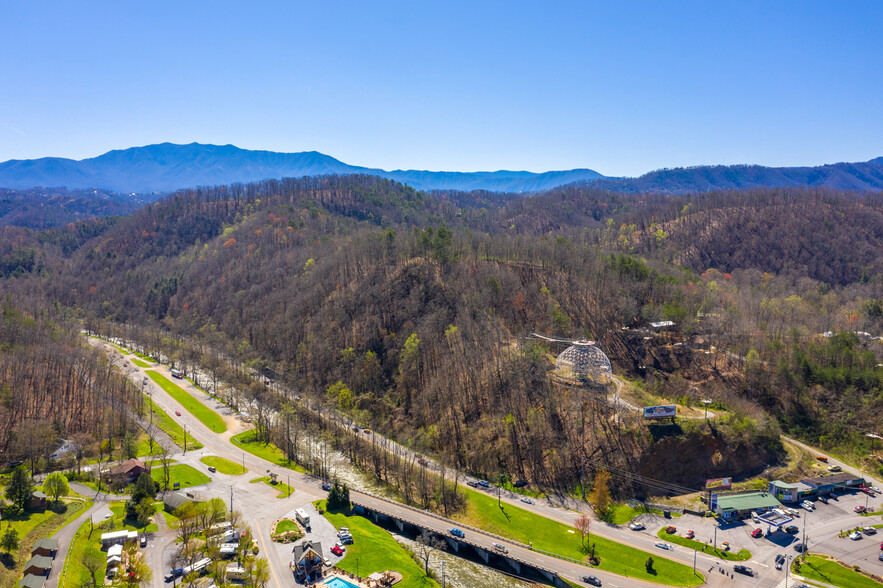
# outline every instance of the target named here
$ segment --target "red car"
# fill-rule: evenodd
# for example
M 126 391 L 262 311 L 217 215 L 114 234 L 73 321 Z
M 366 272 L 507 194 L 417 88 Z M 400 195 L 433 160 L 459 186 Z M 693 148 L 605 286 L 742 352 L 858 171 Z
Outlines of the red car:
M 343 555 L 343 551 L 339 546 L 335 545 L 330 550 L 334 555 L 339 557 Z
M 677 530 L 675 526 L 669 526 L 665 528 L 666 533 L 671 534 L 677 533 L 676 532 Z
M 862 506 L 858 506 L 854 507 L 854 512 L 861 514 L 865 513 L 866 511 L 866 507 Z
M 688 530 L 685 536 L 685 537 L 689 539 L 693 539 L 695 535 L 694 531 L 692 530 Z
M 761 528 L 756 528 L 751 534 L 752 537 L 756 538 L 761 537 L 763 536 L 763 532 Z
M 181 416 L 181 412 L 176 410 L 175 412 L 176 416 L 180 417 Z

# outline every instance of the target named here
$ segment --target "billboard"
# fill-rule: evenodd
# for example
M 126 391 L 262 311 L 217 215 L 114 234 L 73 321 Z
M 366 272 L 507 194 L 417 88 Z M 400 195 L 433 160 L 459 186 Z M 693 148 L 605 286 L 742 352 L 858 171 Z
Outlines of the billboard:
M 711 500 L 709 506 L 709 510 L 710 510 L 714 511 L 717 507 L 718 501 L 718 495 L 716 494 L 712 494 L 711 496 Z
M 676 405 L 666 405 L 664 406 L 659 406 L 645 407 L 643 410 L 645 419 L 670 418 L 674 418 L 676 415 Z
M 728 478 L 711 479 L 707 480 L 704 487 L 708 490 L 717 489 L 727 489 L 731 487 L 731 478 L 727 477 Z

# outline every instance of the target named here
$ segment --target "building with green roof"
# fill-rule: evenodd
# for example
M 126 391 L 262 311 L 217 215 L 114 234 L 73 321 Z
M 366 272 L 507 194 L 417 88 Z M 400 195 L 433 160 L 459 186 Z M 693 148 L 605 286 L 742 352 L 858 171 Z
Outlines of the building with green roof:
M 757 491 L 738 494 L 723 495 L 717 497 L 717 502 L 714 513 L 718 516 L 727 520 L 736 520 L 750 517 L 753 511 L 765 512 L 774 508 L 780 508 L 782 505 L 773 495 L 766 491 Z

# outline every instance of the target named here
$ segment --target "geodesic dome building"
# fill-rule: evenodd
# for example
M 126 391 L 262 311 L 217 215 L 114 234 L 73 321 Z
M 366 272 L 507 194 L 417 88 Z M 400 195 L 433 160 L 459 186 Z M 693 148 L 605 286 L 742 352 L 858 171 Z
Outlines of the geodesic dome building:
M 611 381 L 612 367 L 608 357 L 590 341 L 583 340 L 575 342 L 556 358 L 554 376 L 568 384 L 585 385 L 595 384 L 604 385 Z

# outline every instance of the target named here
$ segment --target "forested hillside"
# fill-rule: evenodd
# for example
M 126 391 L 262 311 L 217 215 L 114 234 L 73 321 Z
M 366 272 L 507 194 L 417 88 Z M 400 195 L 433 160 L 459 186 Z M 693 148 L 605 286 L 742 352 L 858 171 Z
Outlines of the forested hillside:
M 144 325 L 144 337 L 181 363 L 197 362 L 209 349 L 256 367 L 269 366 L 294 389 L 454 465 L 482 474 L 504 471 L 546 487 L 569 491 L 579 482 L 582 465 L 634 471 L 692 486 L 708 476 L 745 474 L 777 459 L 779 427 L 813 442 L 849 447 L 863 457 L 872 451 L 864 434 L 883 407 L 879 346 L 862 334 L 819 335 L 826 331 L 866 331 L 876 335 L 883 330 L 883 277 L 880 264 L 881 197 L 801 190 L 714 193 L 697 196 L 624 195 L 574 187 L 499 203 L 482 194 L 424 194 L 401 184 L 366 176 L 276 181 L 180 192 L 123 219 L 103 224 L 80 223 L 48 233 L 22 232 L 4 248 L 11 260 L 32 248 L 41 263 L 9 274 L 2 286 L 16 300 L 40 293 L 47 303 L 71 310 L 97 331 L 112 325 Z M 556 350 L 527 337 L 532 332 L 593 339 L 611 357 L 615 370 L 652 394 L 688 405 L 712 396 L 729 415 L 709 429 L 699 421 L 685 424 L 663 445 L 634 414 L 612 411 L 601 392 L 568 388 L 548 378 Z M 691 472 L 654 467 L 654 455 L 671 444 L 707 448 Z M 647 325 L 656 320 L 674 320 L 674 330 L 656 334 Z

